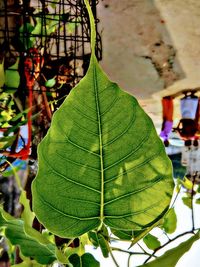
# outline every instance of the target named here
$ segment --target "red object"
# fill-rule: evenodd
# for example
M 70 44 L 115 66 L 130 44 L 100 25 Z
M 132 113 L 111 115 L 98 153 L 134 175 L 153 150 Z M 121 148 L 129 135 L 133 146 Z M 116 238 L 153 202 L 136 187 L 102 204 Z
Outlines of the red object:
M 169 96 L 170 97 L 165 97 L 162 99 L 163 115 L 163 121 L 173 121 L 173 98 Z
M 28 106 L 29 110 L 27 115 L 28 123 L 28 141 L 24 148 L 20 150 L 21 151 L 15 153 L 11 153 L 6 151 L 1 154 L 3 154 L 10 157 L 17 158 L 24 160 L 28 159 L 29 156 L 31 152 L 31 147 L 32 129 L 32 122 L 31 122 L 33 103 L 32 105 L 33 99 L 33 88 L 35 79 L 38 77 L 40 69 L 41 64 L 43 64 L 43 58 L 41 58 L 37 49 L 35 48 L 30 48 L 28 52 L 29 57 L 28 55 L 25 59 L 24 64 L 24 72 L 26 79 L 26 86 L 28 90 Z

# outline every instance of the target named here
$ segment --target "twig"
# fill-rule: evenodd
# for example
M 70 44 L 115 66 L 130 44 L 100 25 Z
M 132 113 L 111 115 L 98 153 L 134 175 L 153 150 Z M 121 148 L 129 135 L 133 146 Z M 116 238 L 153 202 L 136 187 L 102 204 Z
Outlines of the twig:
M 122 249 L 113 247 L 110 248 L 114 251 L 117 251 L 127 253 L 131 255 L 146 255 L 151 256 L 151 254 L 145 251 L 146 252 L 134 252 Z M 154 257 L 156 257 L 155 255 Z
M 183 233 L 178 235 L 172 239 L 171 239 L 164 244 L 159 247 L 160 248 L 155 249 L 153 253 L 145 260 L 144 264 L 148 262 L 154 255 L 155 257 L 155 253 L 156 253 L 163 248 L 177 239 L 185 235 L 190 234 L 194 234 L 194 231 L 198 230 L 196 228 L 195 230 L 187 231 Z
M 116 267 L 120 267 L 117 262 L 112 252 L 112 248 L 110 246 L 110 251 L 109 251 L 113 261 L 116 266 Z
M 130 263 L 131 257 L 133 255 L 129 254 L 128 259 L 127 266 L 130 267 Z
M 191 210 L 192 224 L 192 229 L 194 232 L 195 227 L 194 212 L 194 206 L 193 202 L 194 194 L 194 188 L 195 182 L 196 174 L 193 175 L 192 184 L 191 199 Z

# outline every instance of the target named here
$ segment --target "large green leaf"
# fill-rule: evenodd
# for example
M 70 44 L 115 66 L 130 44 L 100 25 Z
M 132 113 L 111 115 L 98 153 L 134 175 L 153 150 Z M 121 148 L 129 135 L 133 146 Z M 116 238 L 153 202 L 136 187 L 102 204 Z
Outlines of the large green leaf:
M 63 237 L 76 237 L 90 230 L 101 227 L 102 223 L 115 229 L 130 230 L 139 230 L 147 227 L 160 218 L 169 205 L 173 189 L 172 170 L 170 161 L 166 155 L 164 147 L 156 132 L 151 120 L 139 105 L 135 98 L 119 88 L 117 84 L 110 81 L 99 65 L 95 56 L 95 31 L 94 22 L 91 17 L 91 9 L 90 14 L 92 34 L 92 52 L 89 69 L 86 75 L 71 92 L 59 110 L 55 112 L 50 130 L 39 146 L 39 170 L 32 187 L 33 195 L 33 208 L 40 222 L 52 232 Z
M 32 258 L 41 264 L 49 264 L 56 260 L 55 251 L 55 246 L 49 242 L 49 243 L 45 245 L 40 243 L 33 237 L 27 234 L 24 229 L 24 222 L 20 219 L 16 219 L 7 214 L 1 209 L 0 210 L 0 229 L 2 228 L 6 229 L 4 231 L 6 237 L 8 238 L 12 245 L 17 245 L 19 246 L 22 253 L 25 257 L 30 257 Z M 35 230 L 33 229 L 33 231 L 37 231 Z
M 165 252 L 162 256 L 153 261 L 143 265 L 139 266 L 140 267 L 174 267 L 182 256 L 190 249 L 193 243 L 199 239 L 199 231 L 197 234 L 193 236 L 189 239 L 187 241 L 183 242 L 178 246 Z

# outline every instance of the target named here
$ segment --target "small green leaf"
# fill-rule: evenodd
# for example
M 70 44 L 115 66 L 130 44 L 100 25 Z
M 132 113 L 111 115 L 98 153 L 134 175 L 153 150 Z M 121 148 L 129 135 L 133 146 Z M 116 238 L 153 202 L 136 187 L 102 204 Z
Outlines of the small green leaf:
M 197 198 L 195 202 L 196 204 L 200 204 L 200 198 Z
M 18 71 L 19 59 L 17 59 L 15 63 L 15 64 L 8 68 L 5 72 L 5 85 L 8 87 L 14 88 L 18 88 L 20 83 L 20 76 Z
M 184 180 L 180 180 L 182 185 L 187 189 L 190 190 L 192 190 L 193 186 L 192 180 L 191 182 L 186 176 L 182 179 Z
M 30 257 L 36 260 L 38 263 L 43 264 L 49 264 L 56 260 L 55 253 L 55 247 L 53 244 L 49 243 L 45 245 L 44 245 L 40 243 L 34 238 L 26 234 L 24 230 L 24 222 L 20 219 L 16 219 L 2 210 L 2 207 L 0 210 L 1 214 L 0 215 L 0 228 L 4 228 L 5 229 L 4 233 L 7 238 L 8 238 L 12 245 L 17 245 L 19 246 L 22 253 L 25 257 Z M 35 230 L 33 229 L 33 231 L 37 231 Z
M 197 193 L 200 193 L 200 184 L 197 189 Z
M 50 79 L 45 82 L 45 86 L 48 87 L 53 87 L 56 83 L 56 82 L 55 78 L 51 78 L 53 79 Z
M 135 231 L 124 231 L 115 229 L 111 229 L 112 233 L 117 237 L 123 240 L 132 240 L 134 237 Z
M 34 30 L 34 26 L 30 23 L 26 23 L 24 24 L 19 28 L 20 38 L 19 38 L 22 43 L 23 44 L 25 49 L 29 49 L 29 48 L 33 47 L 34 40 L 35 39 L 31 40 L 30 35 L 31 35 L 33 30 Z
M 20 191 L 21 191 L 19 201 L 23 206 L 23 210 L 21 216 L 24 222 L 24 226 L 25 230 L 30 228 L 32 233 L 32 224 L 35 217 L 35 215 L 31 210 L 30 206 L 30 202 L 28 198 L 27 200 L 26 193 L 26 191 L 22 188 L 21 181 L 21 180 L 17 172 L 17 171 L 13 165 L 9 163 L 10 167 L 14 174 L 16 182 Z M 34 231 L 34 233 L 37 233 L 37 231 Z M 39 234 L 39 236 L 42 236 L 40 233 Z
M 192 207 L 192 200 L 191 196 L 187 196 L 189 197 L 182 197 L 182 200 L 184 204 L 185 205 L 189 208 L 191 209 Z
M 97 248 L 99 245 L 99 240 L 97 234 L 97 232 L 95 231 L 89 231 L 88 234 L 89 239 L 93 245 Z
M 69 258 L 69 259 L 71 263 L 74 267 L 100 267 L 100 263 L 94 258 L 92 254 L 88 253 L 86 253 L 81 256 L 81 257 L 76 254 L 71 255 Z
M 31 35 L 36 35 L 37 36 L 42 34 L 42 20 L 39 16 L 37 19 L 36 17 L 36 25 L 31 32 Z M 35 40 L 35 37 L 33 37 L 29 38 L 33 41 Z
M 70 262 L 69 261 L 68 259 L 59 248 L 56 247 L 55 254 L 56 252 L 56 257 L 60 263 L 66 264 Z
M 181 244 L 174 248 L 169 250 L 155 260 L 146 264 L 137 267 L 175 267 L 180 258 L 187 252 L 188 252 L 191 247 L 195 241 L 197 241 L 199 238 L 199 232 L 186 241 L 181 243 Z
M 26 120 L 19 122 L 17 125 L 9 127 L 6 131 L 5 133 L 4 131 L 4 136 L 7 136 L 12 133 L 18 130 L 20 126 L 27 124 L 27 120 Z
M 154 250 L 158 248 L 158 246 L 159 248 L 161 244 L 157 237 L 154 236 L 149 233 L 149 234 L 146 235 L 143 239 L 144 242 L 149 249 Z
M 70 21 L 72 22 L 67 23 L 66 27 L 68 34 L 72 34 L 76 29 L 76 27 L 78 27 L 81 21 L 81 17 L 77 17 L 74 19 Z M 65 18 L 65 17 L 66 16 L 62 17 Z
M 5 149 L 11 146 L 15 140 L 16 139 L 16 135 L 14 135 L 10 136 L 0 137 L 0 149 Z
M 0 65 L 0 88 L 4 85 L 5 81 L 5 77 L 4 66 L 4 59 Z
M 170 208 L 166 215 L 164 217 L 164 222 L 162 226 L 165 231 L 165 232 L 170 234 L 174 232 L 176 230 L 177 224 L 177 218 L 174 208 Z
M 43 267 L 45 266 L 38 263 L 35 261 L 28 259 L 27 259 L 25 260 L 21 263 L 12 265 L 12 267 Z
M 29 109 L 27 109 L 23 110 L 22 112 L 20 112 L 9 121 L 10 125 L 11 124 L 14 122 L 15 122 L 21 118 L 26 114 L 28 113 Z
M 107 258 L 109 255 L 109 247 L 108 242 L 102 234 L 98 233 L 97 233 L 99 245 L 101 250 L 104 257 Z
M 2 175 L 4 177 L 8 177 L 12 175 L 14 175 L 14 171 L 15 171 L 16 172 L 20 170 L 21 170 L 21 168 L 23 164 L 23 163 L 22 161 L 19 165 L 15 166 L 11 169 L 9 169 L 3 172 Z M 13 168 L 14 170 L 13 172 Z

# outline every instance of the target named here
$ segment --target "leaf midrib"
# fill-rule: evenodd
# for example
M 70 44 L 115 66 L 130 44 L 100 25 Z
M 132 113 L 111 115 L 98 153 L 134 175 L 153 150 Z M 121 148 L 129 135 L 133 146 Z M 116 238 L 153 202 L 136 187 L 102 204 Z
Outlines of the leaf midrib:
M 102 224 L 104 219 L 104 171 L 103 152 L 103 148 L 102 137 L 102 133 L 101 118 L 99 101 L 98 88 L 97 80 L 96 65 L 95 55 L 92 54 L 91 56 L 93 71 L 93 81 L 94 87 L 95 99 L 97 115 L 98 126 L 99 136 L 99 142 L 100 162 L 101 180 L 101 191 L 100 210 L 100 219 L 101 223 L 100 228 Z

